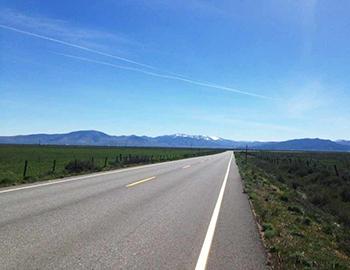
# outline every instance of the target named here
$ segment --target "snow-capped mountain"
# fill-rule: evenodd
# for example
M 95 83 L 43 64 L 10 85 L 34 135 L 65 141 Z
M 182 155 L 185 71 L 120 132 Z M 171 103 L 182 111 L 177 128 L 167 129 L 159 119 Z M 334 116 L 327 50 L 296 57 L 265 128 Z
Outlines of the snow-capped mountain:
M 244 148 L 247 146 L 252 149 L 281 150 L 298 150 L 321 151 L 350 151 L 350 147 L 349 142 L 344 140 L 340 142 L 320 139 L 299 139 L 280 142 L 260 142 L 238 141 L 224 139 L 219 137 L 198 135 L 178 134 L 158 136 L 154 137 L 130 135 L 128 136 L 112 136 L 98 131 L 89 130 L 85 131 L 79 131 L 63 134 L 41 134 L 10 136 L 0 136 L 0 144 L 32 144 L 55 145 L 81 145 L 104 146 L 117 146 L 140 147 L 185 147 L 208 148 L 225 148 L 229 149 L 236 148 Z
M 200 140 L 215 141 L 222 140 L 222 138 L 214 136 L 210 136 L 196 135 L 191 135 L 180 133 L 176 133 L 178 134 L 174 134 L 171 136 L 178 137 L 191 138 Z

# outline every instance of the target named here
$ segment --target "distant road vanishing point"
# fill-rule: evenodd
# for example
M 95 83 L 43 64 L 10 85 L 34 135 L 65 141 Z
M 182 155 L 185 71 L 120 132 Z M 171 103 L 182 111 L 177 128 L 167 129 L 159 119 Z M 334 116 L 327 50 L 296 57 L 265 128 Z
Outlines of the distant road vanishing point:
M 213 155 L 161 163 L 50 181 L 4 189 L 0 189 L 0 261 L 1 269 L 199 269 L 266 269 L 266 256 L 247 197 L 242 191 L 242 184 L 232 151 Z

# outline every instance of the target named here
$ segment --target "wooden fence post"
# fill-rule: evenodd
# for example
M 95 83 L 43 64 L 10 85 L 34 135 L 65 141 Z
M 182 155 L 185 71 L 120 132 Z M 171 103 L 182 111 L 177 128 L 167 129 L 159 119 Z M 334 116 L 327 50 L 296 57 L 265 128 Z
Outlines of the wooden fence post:
M 23 180 L 26 176 L 28 164 L 28 160 L 25 160 L 24 168 L 23 173 Z
M 339 177 L 339 173 L 336 165 L 334 165 L 334 169 L 337 177 Z
M 54 173 L 56 168 L 56 160 L 53 160 L 52 173 Z

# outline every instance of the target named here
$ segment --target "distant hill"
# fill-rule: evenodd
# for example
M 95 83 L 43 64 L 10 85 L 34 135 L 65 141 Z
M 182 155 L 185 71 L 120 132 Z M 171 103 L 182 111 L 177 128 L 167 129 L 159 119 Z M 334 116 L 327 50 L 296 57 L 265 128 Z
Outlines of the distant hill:
M 337 140 L 336 143 L 344 145 L 350 146 L 350 140 Z
M 81 145 L 104 146 L 125 146 L 156 147 L 191 147 L 214 148 L 244 148 L 247 146 L 251 149 L 274 150 L 297 150 L 320 151 L 350 151 L 350 141 L 335 141 L 319 139 L 299 139 L 280 142 L 261 142 L 239 141 L 230 140 L 211 136 L 179 134 L 167 135 L 154 137 L 130 135 L 128 136 L 112 136 L 102 132 L 93 130 L 86 130 L 62 134 L 40 134 L 9 136 L 0 136 L 0 144 L 32 144 L 55 145 Z
M 289 150 L 312 151 L 350 151 L 350 145 L 345 145 L 329 140 L 320 139 L 316 138 L 314 139 L 307 138 L 301 139 L 290 140 L 282 142 L 273 142 L 264 144 L 259 146 L 258 149 L 279 150 Z

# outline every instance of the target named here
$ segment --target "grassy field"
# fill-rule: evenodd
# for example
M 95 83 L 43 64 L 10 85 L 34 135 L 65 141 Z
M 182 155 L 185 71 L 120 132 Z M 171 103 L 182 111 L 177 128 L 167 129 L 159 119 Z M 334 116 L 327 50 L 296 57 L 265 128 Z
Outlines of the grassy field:
M 129 148 L 107 147 L 53 146 L 27 145 L 0 145 L 0 186 L 7 186 L 20 184 L 84 173 L 119 168 L 129 166 L 173 160 L 210 154 L 218 153 L 220 150 L 196 149 L 166 148 Z M 27 169 L 24 176 L 25 164 L 27 160 Z
M 350 269 L 350 153 L 318 153 L 274 152 L 248 152 L 247 158 L 244 152 L 236 153 L 236 158 L 244 184 L 245 192 L 247 192 L 257 215 L 258 222 L 262 228 L 265 243 L 271 255 L 271 262 L 273 269 Z

